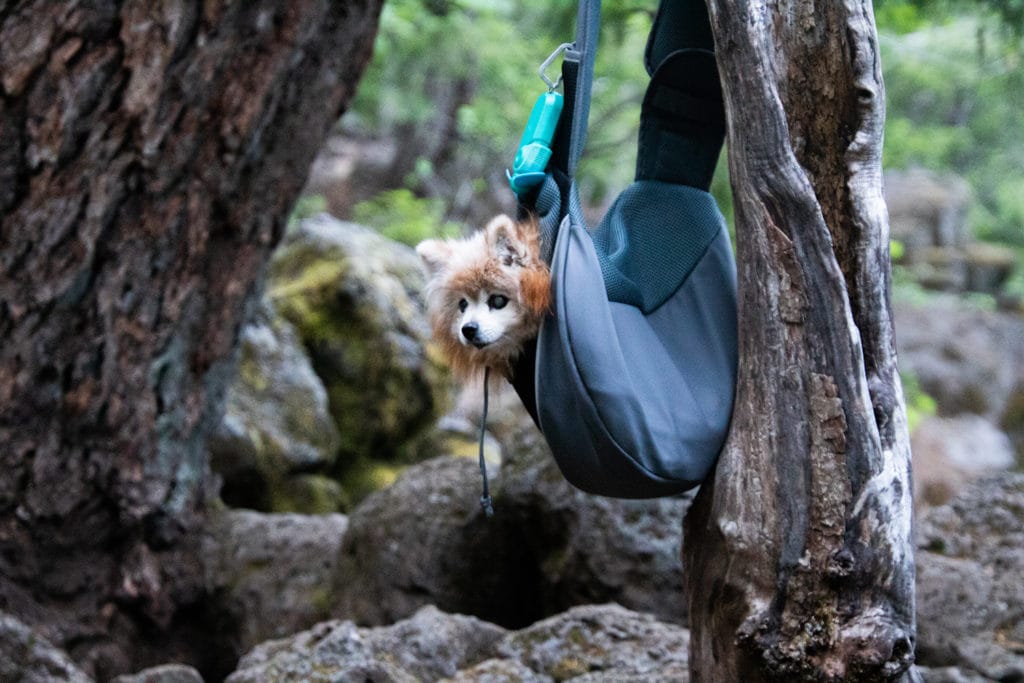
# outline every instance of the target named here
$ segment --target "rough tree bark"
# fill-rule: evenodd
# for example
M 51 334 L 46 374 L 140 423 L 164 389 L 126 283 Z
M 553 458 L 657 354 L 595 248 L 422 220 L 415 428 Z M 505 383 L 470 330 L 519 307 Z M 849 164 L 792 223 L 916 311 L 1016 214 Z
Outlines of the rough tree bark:
M 873 681 L 900 678 L 913 661 L 914 627 L 909 447 L 901 385 L 897 372 L 889 294 L 888 218 L 881 192 L 881 151 L 885 98 L 870 0 L 708 1 L 727 109 L 730 169 L 736 210 L 741 325 L 739 383 L 732 428 L 712 482 L 703 488 L 687 520 L 685 551 L 692 632 L 691 663 L 695 681 Z
M 269 255 L 322 138 L 345 106 L 371 53 L 381 0 L 216 0 L 200 3 L 182 0 L 24 1 L 0 1 L 0 473 L 0 607 L 33 624 L 100 678 L 180 654 L 194 660 L 202 633 L 190 640 L 182 616 L 203 599 L 200 560 L 193 551 L 210 480 L 204 440 L 220 414 L 238 332 Z

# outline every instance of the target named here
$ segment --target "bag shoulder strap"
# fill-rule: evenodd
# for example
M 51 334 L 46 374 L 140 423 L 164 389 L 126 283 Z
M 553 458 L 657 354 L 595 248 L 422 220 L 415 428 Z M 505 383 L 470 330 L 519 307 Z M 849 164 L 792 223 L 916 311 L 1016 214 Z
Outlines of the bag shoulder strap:
M 576 35 L 573 48 L 566 51 L 563 57 L 562 74 L 565 97 L 565 106 L 562 116 L 563 123 L 559 128 L 552 146 L 552 165 L 568 176 L 573 176 L 586 142 L 594 67 L 600 30 L 601 0 L 580 0 L 578 5 Z
M 652 178 L 707 189 L 724 139 L 724 113 L 714 57 L 714 44 L 709 20 L 703 0 L 661 0 L 649 36 L 644 55 L 645 66 L 653 78 L 645 98 L 637 174 L 637 179 Z M 563 55 L 562 71 L 565 99 L 562 121 L 552 145 L 552 167 L 571 179 L 575 173 L 586 143 L 595 63 L 600 31 L 601 0 L 579 0 L 575 42 Z M 662 129 L 681 128 L 688 141 L 680 149 L 676 144 L 663 147 L 666 140 L 653 129 Z M 670 149 L 676 160 L 669 166 L 681 163 L 693 166 L 693 170 L 672 171 L 664 165 L 664 156 Z M 647 161 L 660 156 L 662 160 L 653 165 Z

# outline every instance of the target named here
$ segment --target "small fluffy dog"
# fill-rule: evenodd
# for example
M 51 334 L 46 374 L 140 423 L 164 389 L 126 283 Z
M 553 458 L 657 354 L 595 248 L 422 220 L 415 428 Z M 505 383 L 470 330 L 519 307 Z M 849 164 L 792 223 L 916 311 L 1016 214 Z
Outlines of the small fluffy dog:
M 542 319 L 550 304 L 550 271 L 540 257 L 539 230 L 535 221 L 518 223 L 502 214 L 490 221 L 484 230 L 460 240 L 426 240 L 416 247 L 428 273 L 427 301 L 433 332 L 456 376 L 466 380 L 489 367 L 509 377 L 513 363 L 526 341 L 537 335 Z

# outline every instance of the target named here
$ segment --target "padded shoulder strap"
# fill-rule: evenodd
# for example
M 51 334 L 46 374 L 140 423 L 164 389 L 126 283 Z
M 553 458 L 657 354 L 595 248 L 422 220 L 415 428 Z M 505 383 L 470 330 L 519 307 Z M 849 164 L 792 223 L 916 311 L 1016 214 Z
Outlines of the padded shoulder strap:
M 648 74 L 653 76 L 656 71 L 671 54 L 682 49 L 714 50 L 713 38 L 708 13 L 704 0 L 661 0 L 649 36 L 645 52 L 645 64 Z

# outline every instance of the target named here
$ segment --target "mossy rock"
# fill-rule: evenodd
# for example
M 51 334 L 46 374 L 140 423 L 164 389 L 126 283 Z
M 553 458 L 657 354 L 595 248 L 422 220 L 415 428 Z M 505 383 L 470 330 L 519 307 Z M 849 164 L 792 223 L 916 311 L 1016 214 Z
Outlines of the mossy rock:
M 350 464 L 339 476 L 341 485 L 353 502 L 357 503 L 372 493 L 383 489 L 393 484 L 398 477 L 407 466 L 398 463 L 362 458 Z
M 222 496 L 229 505 L 265 511 L 312 511 L 309 504 L 279 506 L 279 501 L 296 496 L 284 493 L 299 485 L 288 481 L 292 476 L 329 469 L 338 453 L 339 437 L 328 407 L 327 392 L 312 367 L 292 325 L 276 314 L 269 302 L 261 301 L 241 334 L 238 370 L 235 380 L 228 392 L 224 417 L 210 444 L 212 468 L 223 478 Z M 340 491 L 329 495 L 321 485 L 317 490 L 315 508 L 325 508 L 325 496 L 335 501 L 326 510 L 338 511 Z
M 294 512 L 304 514 L 325 514 L 348 510 L 351 505 L 351 497 L 341 484 L 330 477 L 318 474 L 301 474 L 282 479 L 270 490 L 270 510 L 277 512 Z
M 422 296 L 424 280 L 416 252 L 365 228 L 319 215 L 301 222 L 274 256 L 270 267 L 268 295 L 280 312 L 296 328 L 315 369 L 326 387 L 330 411 L 340 434 L 341 469 L 362 459 L 415 460 L 422 450 L 420 441 L 447 406 L 451 392 L 448 373 L 432 344 Z

